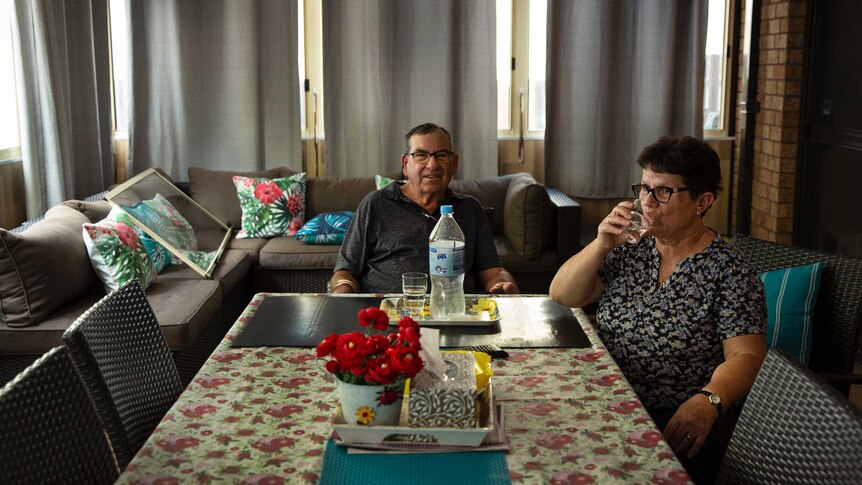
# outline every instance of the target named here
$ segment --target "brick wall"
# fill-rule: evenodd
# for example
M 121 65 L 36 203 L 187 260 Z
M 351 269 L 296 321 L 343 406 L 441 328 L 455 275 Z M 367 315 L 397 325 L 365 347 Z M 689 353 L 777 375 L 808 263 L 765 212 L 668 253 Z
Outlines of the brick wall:
M 807 1 L 803 0 L 762 0 L 761 11 L 757 97 L 760 107 L 755 124 L 754 162 L 753 176 L 750 232 L 752 236 L 788 244 L 792 243 L 794 201 L 795 197 L 798 137 L 799 133 L 803 62 L 803 48 L 805 37 Z

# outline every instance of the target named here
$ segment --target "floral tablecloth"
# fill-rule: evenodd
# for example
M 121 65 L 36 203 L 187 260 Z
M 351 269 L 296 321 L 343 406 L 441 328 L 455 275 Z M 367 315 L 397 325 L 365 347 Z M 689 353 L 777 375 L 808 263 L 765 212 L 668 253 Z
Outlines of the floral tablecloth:
M 330 416 L 337 402 L 335 381 L 322 369 L 322 363 L 309 348 L 230 348 L 230 342 L 243 328 L 266 294 L 257 295 L 116 483 L 317 483 L 321 474 L 324 448 L 331 432 Z M 581 311 L 575 310 L 593 345 L 585 349 L 509 349 L 510 359 L 492 361 L 495 398 L 503 402 L 505 429 L 511 447 L 505 458 L 513 483 L 687 483 L 689 478 Z

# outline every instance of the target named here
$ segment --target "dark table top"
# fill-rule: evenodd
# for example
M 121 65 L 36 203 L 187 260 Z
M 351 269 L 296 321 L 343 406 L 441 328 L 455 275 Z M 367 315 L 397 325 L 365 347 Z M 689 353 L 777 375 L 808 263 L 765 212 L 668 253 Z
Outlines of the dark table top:
M 269 346 L 292 347 L 315 347 L 327 334 L 362 331 L 355 318 L 359 310 L 369 307 L 379 307 L 383 295 L 278 294 L 265 297 L 243 331 L 233 340 L 232 347 L 256 347 Z M 498 295 L 491 297 L 497 304 L 501 319 L 488 325 L 452 326 L 440 326 L 440 347 L 462 347 L 491 344 L 506 348 L 585 348 L 591 345 L 571 308 L 561 305 L 542 295 Z

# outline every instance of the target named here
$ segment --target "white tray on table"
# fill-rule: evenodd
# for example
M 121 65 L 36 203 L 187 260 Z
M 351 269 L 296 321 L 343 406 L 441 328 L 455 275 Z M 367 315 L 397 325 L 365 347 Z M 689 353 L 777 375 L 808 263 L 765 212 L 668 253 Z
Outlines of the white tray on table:
M 466 312 L 463 318 L 447 320 L 436 320 L 431 318 L 429 306 L 425 305 L 422 317 L 414 319 L 421 326 L 425 325 L 432 326 L 484 326 L 491 325 L 500 320 L 501 316 L 496 301 L 490 298 L 478 297 L 465 297 L 465 304 Z M 388 314 L 390 321 L 390 325 L 395 325 L 400 318 L 408 314 L 403 304 L 401 297 L 389 297 L 381 300 L 380 309 Z
M 477 427 L 465 429 L 457 428 L 432 428 L 412 427 L 408 426 L 408 398 L 403 399 L 400 421 L 398 426 L 367 426 L 346 424 L 339 403 L 333 418 L 333 428 L 337 433 L 341 441 L 336 441 L 337 445 L 380 444 L 387 440 L 407 445 L 413 443 L 420 447 L 446 446 L 477 447 L 481 445 L 488 434 L 494 431 L 495 412 L 490 382 L 484 392 L 480 393 L 477 404 L 479 408 L 479 422 Z M 419 435 L 433 437 L 437 442 L 412 442 L 406 439 L 398 439 L 398 436 Z

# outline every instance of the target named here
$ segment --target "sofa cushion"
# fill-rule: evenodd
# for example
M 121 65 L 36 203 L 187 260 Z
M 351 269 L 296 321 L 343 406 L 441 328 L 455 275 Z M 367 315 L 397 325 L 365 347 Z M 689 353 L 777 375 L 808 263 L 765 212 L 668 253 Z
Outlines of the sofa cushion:
M 112 209 L 111 204 L 106 201 L 100 201 L 94 202 L 78 200 L 69 200 L 62 202 L 62 205 L 72 208 L 84 214 L 88 218 L 90 222 L 97 222 L 107 217 Z
M 37 325 L 32 326 L 11 328 L 0 322 L 0 354 L 41 354 L 57 346 L 64 344 L 61 337 L 68 327 L 81 315 L 98 301 L 105 296 L 104 286 L 93 275 L 93 284 L 74 298 L 54 310 Z
M 271 178 L 288 177 L 299 172 L 284 167 L 267 169 L 259 171 L 248 171 L 244 172 L 211 170 L 197 167 L 188 168 L 189 188 L 192 198 L 219 220 L 236 229 L 240 229 L 242 213 L 238 198 L 234 195 L 236 191 L 233 181 L 233 175 L 258 178 Z
M 305 223 L 306 174 L 303 172 L 289 177 L 272 179 L 235 176 L 234 182 L 242 211 L 242 227 L 236 238 L 289 236 L 294 234 Z
M 348 229 L 355 216 L 355 212 L 351 211 L 339 211 L 335 212 L 329 212 L 317 215 L 307 222 L 294 236 L 295 239 L 306 244 L 342 244 Z
M 477 199 L 483 207 L 495 209 L 493 215 L 492 233 L 496 235 L 503 235 L 504 213 L 503 209 L 506 201 L 506 196 L 509 185 L 514 176 L 514 174 L 483 179 L 469 180 L 452 180 L 449 187 L 454 191 L 458 193 L 471 196 Z
M 217 281 L 198 279 L 196 280 L 174 280 L 159 282 L 150 286 L 145 293 L 159 323 L 169 347 L 173 350 L 186 349 L 215 315 L 221 303 L 221 291 Z M 0 354 L 41 354 L 63 343 L 62 335 L 69 326 L 88 309 L 105 296 L 104 288 L 97 282 L 78 297 L 52 312 L 43 322 L 36 326 L 24 328 L 12 328 L 0 323 Z
M 87 223 L 83 225 L 83 237 L 89 256 L 91 264 L 97 275 L 104 285 L 106 292 L 111 292 L 130 281 L 137 280 L 145 291 L 155 278 L 155 272 L 152 261 L 134 227 L 123 222 L 105 219 L 97 223 Z
M 277 237 L 269 240 L 265 246 L 260 250 L 259 261 L 260 266 L 265 269 L 333 269 L 341 246 L 335 245 L 307 245 L 297 241 L 292 237 Z
M 556 251 L 544 251 L 538 258 L 532 259 L 528 259 L 524 257 L 517 252 L 509 239 L 504 236 L 496 236 L 494 239 L 495 246 L 499 257 L 501 266 L 511 273 L 550 272 L 555 273 L 559 267 Z M 541 293 L 547 293 L 548 289 L 544 289 Z
M 240 250 L 232 250 L 228 249 L 224 251 L 211 276 L 213 280 L 217 281 L 220 285 L 222 295 L 227 295 L 247 274 L 250 270 L 252 259 L 246 251 Z M 163 273 L 158 276 L 158 281 L 162 282 L 170 280 L 197 279 L 205 279 L 187 265 L 172 265 L 166 269 Z
M 267 243 L 269 239 L 263 238 L 255 238 L 237 239 L 236 237 L 232 237 L 229 241 L 226 249 L 233 250 L 241 250 L 246 252 L 250 256 L 252 265 L 257 265 L 259 261 L 259 255 L 260 251 Z
M 306 183 L 306 218 L 310 219 L 320 214 L 339 211 L 355 211 L 362 199 L 369 193 L 375 190 L 375 183 L 373 177 L 342 178 L 341 179 L 327 178 L 309 178 Z
M 503 207 L 504 217 L 504 234 L 509 238 L 517 253 L 529 259 L 538 258 L 544 250 L 551 238 L 553 219 L 553 207 L 545 187 L 537 182 L 528 173 L 521 173 L 512 178 L 507 190 L 505 203 Z
M 83 224 L 90 222 L 84 214 L 68 206 L 59 205 L 50 209 L 43 219 L 22 233 L 15 234 L 0 228 L 0 286 L 0 319 L 12 328 L 38 324 L 57 308 L 81 294 L 94 282 L 95 277 L 81 233 Z
M 173 350 L 177 350 L 187 348 L 215 315 L 221 305 L 222 297 L 219 283 L 213 280 L 197 279 L 179 279 L 160 281 L 150 287 L 145 293 L 159 323 L 169 347 Z

